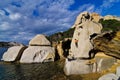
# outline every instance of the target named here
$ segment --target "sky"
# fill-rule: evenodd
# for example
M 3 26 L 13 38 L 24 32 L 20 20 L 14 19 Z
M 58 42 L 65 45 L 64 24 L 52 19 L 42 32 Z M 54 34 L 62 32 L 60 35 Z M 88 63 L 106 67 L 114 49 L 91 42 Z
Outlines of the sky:
M 35 35 L 40 34 L 50 35 L 57 32 L 64 31 L 68 29 L 73 25 L 77 15 L 84 11 L 93 12 L 99 13 L 99 14 L 103 16 L 107 15 L 111 15 L 120 16 L 120 11 L 119 7 L 120 3 L 120 0 L 0 0 L 0 41 L 12 41 L 19 42 L 24 44 L 28 44 L 29 42 Z

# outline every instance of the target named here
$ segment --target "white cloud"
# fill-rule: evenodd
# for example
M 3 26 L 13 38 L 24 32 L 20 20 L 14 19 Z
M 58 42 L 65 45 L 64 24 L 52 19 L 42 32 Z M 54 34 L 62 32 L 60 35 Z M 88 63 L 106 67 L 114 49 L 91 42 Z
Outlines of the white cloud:
M 103 0 L 103 3 L 95 9 L 95 12 L 98 12 L 100 14 L 104 12 L 106 10 L 110 8 L 116 4 L 114 3 L 120 2 L 120 0 Z
M 22 41 L 27 40 L 27 41 L 37 34 L 41 34 L 39 33 L 45 34 L 49 34 L 53 33 L 57 31 L 63 31 L 67 29 L 72 26 L 74 22 L 77 15 L 81 12 L 86 10 L 91 12 L 96 11 L 97 11 L 95 8 L 96 6 L 93 4 L 84 4 L 79 7 L 78 10 L 72 10 L 74 11 L 69 10 L 69 7 L 76 2 L 74 1 L 76 0 L 26 0 L 28 1 L 24 0 L 2 0 L 4 1 L 0 1 L 0 8 L 4 8 L 9 14 L 9 16 L 4 15 L 2 14 L 6 14 L 4 12 L 0 10 L 0 14 L 3 16 L 0 19 L 0 32 L 1 30 L 0 39 L 3 40 L 13 40 Z M 106 4 L 105 0 L 102 5 L 97 7 L 98 9 L 98 11 L 101 10 L 101 12 L 103 8 L 115 2 L 116 1 L 111 0 L 107 0 L 110 2 L 107 4 Z M 14 5 L 10 4 L 13 1 L 20 2 L 21 7 L 18 7 Z M 36 11 L 37 15 L 33 14 L 34 11 Z M 7 30 L 6 31 L 6 32 L 3 31 Z M 2 35 L 4 36 L 1 36 Z M 7 37 L 4 37 L 5 36 Z
M 5 12 L 2 10 L 0 10 L 0 15 L 5 15 Z
M 7 30 L 11 29 L 11 27 L 9 23 L 7 22 L 2 22 L 0 25 L 0 30 L 4 31 Z
M 101 4 L 101 8 L 108 8 L 114 5 L 114 3 L 119 2 L 120 0 L 104 0 L 102 6 Z
M 17 20 L 21 18 L 21 14 L 17 13 L 13 13 L 15 14 L 10 14 L 9 17 L 11 20 Z

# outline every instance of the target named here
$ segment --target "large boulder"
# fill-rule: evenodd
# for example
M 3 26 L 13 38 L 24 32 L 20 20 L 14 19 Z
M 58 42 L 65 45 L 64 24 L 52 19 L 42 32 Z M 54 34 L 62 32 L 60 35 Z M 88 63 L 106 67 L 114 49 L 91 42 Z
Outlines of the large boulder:
M 118 76 L 112 73 L 107 73 L 109 74 L 106 74 L 99 78 L 98 80 L 118 80 L 120 78 Z
M 54 61 L 55 56 L 55 52 L 54 48 L 53 48 L 49 46 L 29 46 L 23 53 L 23 54 L 20 60 L 21 63 L 33 63 L 46 62 Z
M 95 58 L 94 58 L 96 62 L 97 66 L 97 72 L 98 72 L 109 69 L 110 68 L 116 63 L 117 63 L 117 59 L 113 57 L 107 55 L 102 52 L 98 52 L 97 54 L 96 52 Z M 106 66 L 106 64 L 107 64 L 107 65 Z
M 92 35 L 101 33 L 102 25 L 98 23 L 91 21 L 88 20 L 90 19 L 86 19 L 86 21 L 82 23 L 77 26 L 76 26 L 73 37 L 71 45 L 71 53 L 69 53 L 75 57 L 89 57 L 89 54 L 88 54 L 91 49 L 93 49 L 93 45 L 90 40 L 92 37 Z
M 21 46 L 14 46 L 12 47 L 11 47 L 7 50 L 8 51 L 4 53 L 2 59 L 4 61 L 10 61 L 11 62 L 19 60 L 23 52 L 26 48 L 27 47 Z
M 51 44 L 45 36 L 41 34 L 36 35 L 31 41 L 30 39 L 29 45 L 38 46 L 46 46 L 51 45 Z
M 93 68 L 92 71 L 90 67 L 92 66 L 92 68 L 94 67 L 94 69 L 97 65 L 94 66 L 95 63 L 97 63 L 93 60 L 94 61 L 88 60 L 92 57 L 90 55 L 94 52 L 92 51 L 94 47 L 92 42 L 91 40 L 96 34 L 100 34 L 101 33 L 102 25 L 99 23 L 92 21 L 91 15 L 87 12 L 84 12 L 80 14 L 77 19 L 75 23 L 75 29 L 71 44 L 71 47 L 68 58 L 67 57 L 66 62 L 64 70 L 67 75 L 76 74 L 86 74 L 92 72 L 93 72 Z M 88 61 L 88 63 L 85 62 Z M 89 63 L 90 61 L 90 65 Z
M 78 60 L 80 59 L 76 60 L 72 60 L 66 59 L 64 70 L 65 74 L 67 75 L 71 75 L 75 74 L 73 75 L 78 74 L 83 74 L 92 73 L 93 72 L 94 62 L 89 64 L 88 61 L 89 60 Z

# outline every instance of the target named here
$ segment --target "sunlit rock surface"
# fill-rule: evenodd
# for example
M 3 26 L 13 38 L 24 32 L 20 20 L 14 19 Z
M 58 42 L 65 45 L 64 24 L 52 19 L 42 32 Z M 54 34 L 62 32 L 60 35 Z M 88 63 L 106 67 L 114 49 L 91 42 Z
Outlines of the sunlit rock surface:
M 92 72 L 92 70 L 90 70 L 90 67 L 92 66 L 89 66 L 89 64 L 84 63 L 88 60 L 85 60 L 90 58 L 90 56 L 91 52 L 90 52 L 93 48 L 93 42 L 92 44 L 91 40 L 93 37 L 92 35 L 101 33 L 101 31 L 102 27 L 100 23 L 93 22 L 89 13 L 88 12 L 84 12 L 80 14 L 77 19 L 75 23 L 76 23 L 76 27 L 74 33 L 71 44 L 71 49 L 69 53 L 68 59 L 66 59 L 65 67 L 64 70 L 67 75 L 76 74 L 84 74 Z M 90 64 L 90 65 L 92 64 L 93 66 L 95 62 L 94 62 Z M 79 21 L 78 19 L 79 17 Z
M 43 62 L 47 62 L 54 61 L 55 53 L 54 55 L 55 51 L 54 53 L 54 48 L 53 48 L 49 46 L 29 46 L 23 53 L 23 54 L 20 60 L 21 63 L 34 63 Z
M 45 46 L 48 45 L 46 46 L 50 45 L 51 45 L 51 44 L 45 36 L 41 34 L 36 35 L 33 39 L 30 40 L 29 45 L 31 45 L 35 46 L 33 45 L 37 46 L 41 46 L 41 45 Z
M 35 36 L 29 43 L 30 47 L 29 45 L 28 48 L 24 51 L 22 56 L 20 60 L 21 63 L 32 63 L 47 62 L 54 61 L 55 56 L 55 52 L 54 48 L 50 46 L 50 43 L 45 36 L 40 34 L 40 35 Z
M 23 46 L 12 46 L 14 47 L 10 47 L 3 55 L 2 60 L 5 61 L 10 61 L 11 62 L 19 60 L 22 55 L 23 51 L 27 48 Z

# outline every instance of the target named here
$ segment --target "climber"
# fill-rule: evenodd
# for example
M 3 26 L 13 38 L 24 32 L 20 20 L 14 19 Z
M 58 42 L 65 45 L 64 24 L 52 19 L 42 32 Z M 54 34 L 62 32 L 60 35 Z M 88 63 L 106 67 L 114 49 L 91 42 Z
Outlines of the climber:
M 75 39 L 75 44 L 77 48 L 78 46 L 78 41 L 79 40 Z

